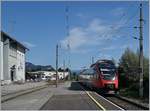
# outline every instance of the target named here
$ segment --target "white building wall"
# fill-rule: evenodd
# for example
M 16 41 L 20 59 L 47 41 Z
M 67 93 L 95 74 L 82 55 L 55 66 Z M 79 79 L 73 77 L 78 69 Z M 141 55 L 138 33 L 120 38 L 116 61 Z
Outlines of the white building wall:
M 62 79 L 67 77 L 68 76 L 68 72 L 58 72 L 59 79 Z
M 44 71 L 43 74 L 44 72 L 45 76 L 51 76 L 51 75 L 50 71 Z
M 66 78 L 69 74 L 69 72 L 65 72 L 65 76 Z
M 12 76 L 10 75 L 13 75 L 13 80 L 16 81 L 20 80 L 25 81 L 25 48 L 24 48 L 17 42 L 7 36 L 8 35 L 2 34 L 2 36 L 0 38 L 0 74 L 1 80 L 4 80 L 2 84 L 7 84 L 11 83 L 11 78 Z M 14 71 L 15 72 L 11 74 L 11 69 L 14 65 L 15 66 L 14 70 L 12 70 L 12 72 Z
M 2 81 L 4 79 L 3 76 L 3 46 L 2 37 L 0 37 L 0 73 L 1 77 L 0 75 Z
M 52 76 L 57 73 L 54 71 L 50 71 L 50 75 Z
M 9 84 L 12 81 L 10 80 L 10 72 L 9 72 L 9 46 L 10 46 L 9 44 L 11 43 L 10 43 L 8 38 L 5 39 L 5 40 L 3 40 L 3 79 L 5 80 L 3 82 L 2 84 L 4 83 L 4 84 L 6 83 L 6 84 Z M 4 39 L 4 38 L 3 38 Z
M 58 72 L 58 75 L 59 79 L 63 79 L 64 77 L 64 72 Z
M 43 73 L 46 77 L 47 76 L 53 77 L 56 73 L 56 71 L 43 71 Z M 61 79 L 62 79 L 68 76 L 69 73 L 67 72 L 58 72 L 58 78 Z
M 17 81 L 21 81 L 24 82 L 25 80 L 25 56 L 23 48 L 22 50 L 21 47 L 18 47 L 17 54 L 17 63 L 16 72 L 17 78 L 16 76 Z
M 16 69 L 17 64 L 17 52 L 16 45 L 12 46 L 10 43 L 9 52 L 9 56 L 8 61 L 9 67 L 8 68 L 9 72 L 8 70 L 8 74 L 10 77 L 11 80 L 11 69 L 14 65 Z M 17 77 L 16 72 L 16 71 L 15 69 L 13 77 L 14 81 L 16 81 L 16 75 Z

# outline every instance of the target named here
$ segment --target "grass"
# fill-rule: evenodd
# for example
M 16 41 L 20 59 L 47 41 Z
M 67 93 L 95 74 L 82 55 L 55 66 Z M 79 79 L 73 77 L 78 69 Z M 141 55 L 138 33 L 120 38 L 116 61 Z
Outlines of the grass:
M 144 103 L 149 103 L 149 98 L 148 97 L 146 98 L 147 97 L 141 98 L 139 96 L 139 92 L 138 94 L 139 90 L 131 90 L 128 88 L 125 89 L 120 89 L 119 94 L 124 97 L 126 97 L 132 99 L 138 100 Z
M 138 98 L 139 96 L 139 95 L 138 91 L 128 89 L 128 88 L 124 89 L 121 89 L 119 93 L 121 95 L 127 97 L 134 98 Z

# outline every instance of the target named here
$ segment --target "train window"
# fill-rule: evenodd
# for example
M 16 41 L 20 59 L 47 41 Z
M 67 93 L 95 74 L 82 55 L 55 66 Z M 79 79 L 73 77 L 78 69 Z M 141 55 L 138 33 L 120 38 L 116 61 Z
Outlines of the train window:
M 115 69 L 115 65 L 113 64 L 105 63 L 101 63 L 100 65 L 99 63 L 99 68 L 104 68 L 111 69 Z
M 94 69 L 97 81 L 99 78 L 99 73 L 97 72 L 97 68 L 95 66 Z
M 96 74 L 95 75 L 94 73 L 93 78 L 96 79 Z
M 93 69 L 89 68 L 91 69 L 87 69 L 81 73 L 85 74 L 83 75 L 93 75 L 94 73 Z
M 101 71 L 102 75 L 115 75 L 115 71 L 109 70 L 111 71 Z
M 96 68 L 94 67 L 92 67 L 93 73 L 93 78 L 96 79 L 97 79 L 97 75 Z
M 91 75 L 95 74 L 94 73 L 94 71 L 91 67 L 88 71 L 90 72 L 87 72 Z

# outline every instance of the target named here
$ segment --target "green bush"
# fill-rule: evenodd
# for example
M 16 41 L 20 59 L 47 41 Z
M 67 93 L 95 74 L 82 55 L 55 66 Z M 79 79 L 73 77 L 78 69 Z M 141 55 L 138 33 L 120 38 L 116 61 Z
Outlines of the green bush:
M 123 69 L 123 73 L 120 73 L 119 80 L 119 85 L 120 89 L 121 89 L 125 88 L 126 90 L 126 95 L 133 95 L 135 96 L 138 95 L 139 87 L 139 74 L 138 70 L 139 66 L 139 54 L 137 53 L 135 53 L 128 48 L 127 48 L 121 57 L 119 61 L 119 67 L 122 67 Z M 144 93 L 144 97 L 149 97 L 149 59 L 145 57 L 143 59 L 143 75 L 144 73 L 143 78 Z M 134 94 L 135 92 L 135 95 Z

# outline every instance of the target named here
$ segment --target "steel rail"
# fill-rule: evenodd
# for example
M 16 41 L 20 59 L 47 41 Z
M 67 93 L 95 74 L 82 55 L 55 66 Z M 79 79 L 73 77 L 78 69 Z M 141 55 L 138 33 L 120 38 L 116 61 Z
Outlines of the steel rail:
M 106 101 L 110 103 L 116 107 L 123 111 L 125 111 L 125 109 L 120 107 L 120 106 L 107 99 L 96 92 L 94 92 L 96 95 L 102 98 Z

